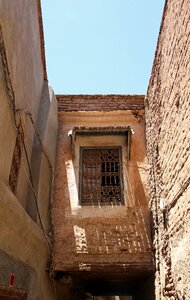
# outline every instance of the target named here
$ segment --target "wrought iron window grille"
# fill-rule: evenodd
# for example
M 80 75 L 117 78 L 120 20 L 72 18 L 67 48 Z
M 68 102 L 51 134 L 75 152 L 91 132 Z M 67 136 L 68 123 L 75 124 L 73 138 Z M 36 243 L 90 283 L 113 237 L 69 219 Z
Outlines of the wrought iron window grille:
M 80 205 L 120 205 L 124 204 L 123 197 L 122 165 L 121 147 L 80 147 L 80 176 L 79 180 L 80 184 Z

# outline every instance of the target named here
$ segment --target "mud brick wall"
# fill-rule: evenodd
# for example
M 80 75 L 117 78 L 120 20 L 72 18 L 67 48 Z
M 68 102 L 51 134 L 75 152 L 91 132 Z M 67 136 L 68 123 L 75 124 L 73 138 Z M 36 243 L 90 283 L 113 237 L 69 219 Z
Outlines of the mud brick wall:
M 152 270 L 152 258 L 149 225 L 149 219 L 148 202 L 146 189 L 147 185 L 147 166 L 144 131 L 144 110 L 100 111 L 90 111 L 88 99 L 98 102 L 95 96 L 74 96 L 70 96 L 70 98 L 76 106 L 79 98 L 88 111 L 77 112 L 60 110 L 59 115 L 59 129 L 56 168 L 53 194 L 52 217 L 54 229 L 54 245 L 53 266 L 55 271 L 80 272 L 89 271 L 98 272 L 103 270 L 109 274 L 113 274 L 113 268 L 117 268 L 117 272 L 123 269 L 126 264 L 125 274 L 129 273 L 130 277 L 133 271 L 137 277 L 141 273 L 137 270 L 150 274 Z M 122 174 L 124 185 L 123 191 L 124 199 L 124 205 L 82 205 L 81 207 L 79 200 L 80 147 L 106 147 L 122 147 Z M 127 150 L 126 137 L 122 136 L 114 136 L 111 134 L 107 136 L 76 136 L 71 144 L 70 133 L 77 127 L 89 129 L 90 128 L 97 128 L 125 128 L 129 126 L 133 129 L 134 134 L 131 138 L 130 151 L 131 155 L 129 161 L 127 158 Z M 109 108 L 112 102 L 112 96 L 98 96 L 99 100 L 105 107 Z M 135 104 L 135 96 L 130 96 L 131 101 L 138 107 L 138 105 L 144 106 L 142 96 L 139 105 L 138 101 L 139 97 L 137 95 L 137 103 Z M 117 95 L 115 99 L 128 105 L 126 97 L 122 100 Z M 83 103 L 86 97 L 86 104 Z
M 58 111 L 77 111 L 103 111 L 124 110 L 140 110 L 144 109 L 144 95 L 57 95 L 58 105 Z
M 27 296 L 26 292 L 13 289 L 10 288 L 10 289 L 0 287 L 0 299 L 3 300 L 26 300 L 27 298 Z
M 150 185 L 150 203 L 153 219 L 154 247 L 156 262 L 156 299 L 189 299 L 190 295 L 190 288 L 189 284 L 190 280 L 190 233 L 189 229 L 190 221 L 190 189 L 189 185 L 190 181 L 190 116 L 189 112 L 190 106 L 190 16 L 190 0 L 184 0 L 174 1 L 170 0 L 166 2 L 154 63 L 145 102 L 146 120 L 146 133 L 148 156 L 150 167 L 149 181 Z

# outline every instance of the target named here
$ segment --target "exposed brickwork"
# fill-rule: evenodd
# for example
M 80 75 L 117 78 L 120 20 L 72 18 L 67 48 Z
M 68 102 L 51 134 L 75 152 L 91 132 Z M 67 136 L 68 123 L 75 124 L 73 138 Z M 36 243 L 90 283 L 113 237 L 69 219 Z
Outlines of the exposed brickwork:
M 59 112 L 64 111 L 104 111 L 125 110 L 140 110 L 144 109 L 144 95 L 57 95 L 58 105 L 58 110 Z
M 156 299 L 189 299 L 190 295 L 190 262 L 189 258 L 190 252 L 189 248 L 190 242 L 189 225 L 190 213 L 190 201 L 188 196 L 190 179 L 189 175 L 190 167 L 189 147 L 190 139 L 190 133 L 189 129 L 190 119 L 189 111 L 190 103 L 190 42 L 189 38 L 190 34 L 190 0 L 182 0 L 176 1 L 168 0 L 166 4 L 154 63 L 145 104 L 146 116 L 146 130 L 149 164 L 150 162 L 150 175 L 149 179 L 151 191 L 151 207 L 153 215 L 154 231 L 154 247 L 156 255 Z M 165 207 L 162 211 L 160 202 L 165 202 Z
M 12 288 L 6 288 L 0 287 L 0 300 L 25 300 L 27 299 L 27 295 L 26 291 L 18 290 L 16 290 Z
M 59 114 L 59 130 L 57 150 L 52 209 L 54 234 L 53 269 L 58 276 L 64 277 L 63 271 L 72 277 L 76 276 L 84 284 L 89 276 L 96 284 L 97 278 L 101 282 L 106 282 L 110 289 L 117 289 L 123 285 L 132 287 L 145 280 L 153 272 L 151 242 L 149 233 L 149 222 L 148 201 L 146 197 L 146 156 L 143 113 L 144 101 L 144 96 L 129 96 L 107 95 L 79 96 L 64 96 L 61 100 L 64 105 Z M 117 147 L 121 147 L 122 158 L 121 163 L 123 183 L 122 187 L 123 205 L 80 205 L 79 192 L 81 169 L 81 162 L 80 157 L 81 147 Z M 128 143 L 127 128 L 132 128 L 134 133 Z M 110 133 L 103 136 L 98 131 Z M 93 193 L 88 193 L 89 201 Z M 68 107 L 63 99 L 69 103 Z M 81 104 L 82 109 L 76 107 Z M 80 133 L 91 133 L 89 134 L 78 134 Z M 129 150 L 131 155 L 129 161 Z M 72 112 L 78 109 L 79 112 Z M 122 103 L 123 108 L 120 112 Z M 92 111 L 96 109 L 101 111 Z

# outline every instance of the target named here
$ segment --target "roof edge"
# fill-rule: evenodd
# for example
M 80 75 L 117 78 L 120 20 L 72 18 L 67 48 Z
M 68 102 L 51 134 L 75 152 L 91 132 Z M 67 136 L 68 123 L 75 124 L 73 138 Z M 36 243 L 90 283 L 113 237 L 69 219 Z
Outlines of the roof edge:
M 45 82 L 47 79 L 48 81 L 47 76 L 46 59 L 45 56 L 45 46 L 44 35 L 43 24 L 42 11 L 41 4 L 41 0 L 36 0 L 37 6 L 38 18 L 39 28 L 40 42 L 41 54 L 41 58 L 43 69 L 43 74 Z
M 110 94 L 102 95 L 98 94 L 90 95 L 84 95 L 80 94 L 78 95 L 56 95 L 58 103 L 58 110 L 59 112 L 94 111 L 101 111 L 105 112 L 110 111 L 115 111 L 136 110 L 140 110 L 144 109 L 144 101 L 145 95 L 128 95 Z
M 74 98 L 75 97 L 79 97 L 79 96 L 84 98 L 88 97 L 89 98 L 93 98 L 98 97 L 96 98 L 107 97 L 134 97 L 143 98 L 146 96 L 143 94 L 56 94 L 56 98 L 61 98 L 70 97 Z

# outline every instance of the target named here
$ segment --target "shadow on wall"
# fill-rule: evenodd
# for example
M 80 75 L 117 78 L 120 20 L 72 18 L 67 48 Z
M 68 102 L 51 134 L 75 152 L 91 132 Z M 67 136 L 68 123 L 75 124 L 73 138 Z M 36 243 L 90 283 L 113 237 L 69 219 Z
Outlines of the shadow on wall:
M 90 254 L 96 253 L 103 254 L 126 253 L 130 254 L 137 253 L 141 254 L 145 253 L 150 250 L 150 242 L 144 225 L 144 221 L 140 210 L 129 209 L 125 218 L 113 217 L 115 218 L 106 218 L 106 220 L 101 218 L 96 218 L 92 217 L 87 219 L 81 219 L 73 222 L 73 228 L 75 241 L 75 245 L 76 253 Z
M 55 187 L 56 207 L 59 217 L 55 219 L 55 230 L 56 250 L 55 254 L 64 270 L 75 270 L 79 271 L 92 270 L 93 266 L 99 265 L 101 269 L 101 264 L 108 265 L 112 263 L 120 264 L 124 271 L 130 263 L 142 265 L 147 263 L 150 264 L 151 258 L 151 243 L 148 230 L 148 209 L 145 205 L 145 196 L 143 186 L 139 172 L 137 162 L 132 161 L 133 169 L 129 171 L 129 179 L 133 178 L 131 183 L 132 189 L 129 183 L 129 197 L 132 193 L 136 200 L 134 206 L 129 207 L 121 205 L 97 206 L 87 205 L 89 206 L 76 206 L 73 210 L 73 199 L 78 200 L 78 194 L 76 180 L 76 171 L 73 167 L 73 161 L 69 150 L 66 154 L 61 156 L 62 162 L 57 161 L 57 171 L 61 178 L 57 178 Z

